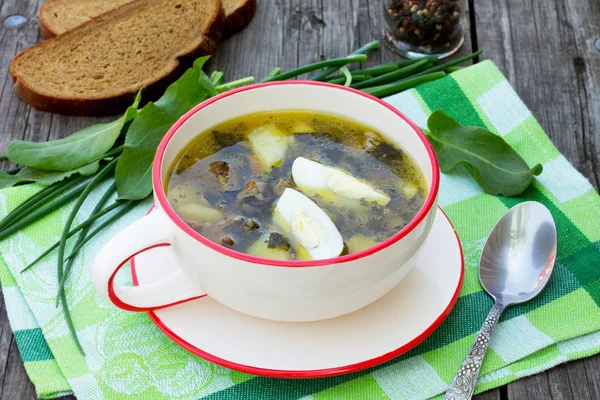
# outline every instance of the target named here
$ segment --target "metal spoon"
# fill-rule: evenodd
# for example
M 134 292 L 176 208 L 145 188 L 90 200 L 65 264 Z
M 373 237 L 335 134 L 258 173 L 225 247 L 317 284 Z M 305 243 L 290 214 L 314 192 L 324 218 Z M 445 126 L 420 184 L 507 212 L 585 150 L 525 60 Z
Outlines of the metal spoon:
M 557 251 L 557 236 L 555 223 L 549 210 L 538 202 L 524 202 L 510 209 L 497 223 L 487 240 L 480 259 L 479 274 L 480 282 L 488 294 L 494 298 L 495 302 L 462 365 L 445 396 L 444 400 L 456 400 L 471 399 L 491 336 L 504 309 L 509 306 L 530 300 L 539 294 L 547 283 L 552 273 Z

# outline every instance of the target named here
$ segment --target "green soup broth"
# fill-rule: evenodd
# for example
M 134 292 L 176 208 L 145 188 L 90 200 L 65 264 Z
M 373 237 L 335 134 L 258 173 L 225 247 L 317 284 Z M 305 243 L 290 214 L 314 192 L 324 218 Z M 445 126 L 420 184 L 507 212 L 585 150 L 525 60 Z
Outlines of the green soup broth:
M 286 187 L 296 189 L 314 201 L 333 221 L 345 242 L 341 255 L 363 250 L 389 238 L 398 232 L 412 220 L 423 206 L 426 196 L 426 186 L 421 172 L 411 158 L 393 142 L 374 130 L 347 119 L 336 116 L 304 111 L 277 111 L 247 115 L 225 122 L 201 133 L 183 149 L 172 166 L 166 182 L 167 197 L 174 210 L 189 226 L 211 241 L 240 252 L 260 257 L 285 260 L 311 259 L 302 245 L 293 241 L 287 228 L 274 222 L 273 208 Z M 302 190 L 295 186 L 291 167 L 298 156 L 344 171 L 389 197 L 386 205 L 364 199 L 349 199 L 325 193 L 322 189 Z

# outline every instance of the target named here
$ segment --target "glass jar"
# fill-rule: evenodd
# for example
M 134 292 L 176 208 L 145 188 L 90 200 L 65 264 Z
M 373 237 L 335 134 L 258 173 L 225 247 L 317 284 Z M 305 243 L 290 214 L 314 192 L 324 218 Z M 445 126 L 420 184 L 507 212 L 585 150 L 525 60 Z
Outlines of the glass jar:
M 439 58 L 447 57 L 457 51 L 464 41 L 463 24 L 467 9 L 465 0 L 384 0 L 384 16 L 386 24 L 384 42 L 394 51 L 406 57 L 414 59 L 435 56 Z

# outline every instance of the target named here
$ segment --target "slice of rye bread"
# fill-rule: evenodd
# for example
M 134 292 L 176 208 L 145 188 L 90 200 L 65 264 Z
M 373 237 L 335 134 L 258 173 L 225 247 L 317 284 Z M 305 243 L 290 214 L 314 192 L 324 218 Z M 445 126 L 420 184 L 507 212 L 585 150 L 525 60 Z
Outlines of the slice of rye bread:
M 224 18 L 220 0 L 135 0 L 112 10 L 52 39 L 39 43 L 20 53 L 13 59 L 10 70 L 15 86 L 16 94 L 23 100 L 38 109 L 68 115 L 84 115 L 103 116 L 121 112 L 132 103 L 138 91 L 144 87 L 144 99 L 149 100 L 156 99 L 184 70 L 190 67 L 195 59 L 213 52 L 221 37 Z
M 115 8 L 130 2 L 134 0 L 48 0 L 41 7 L 39 13 L 39 24 L 42 37 L 46 39 L 59 35 Z M 227 37 L 242 30 L 249 24 L 253 17 L 256 9 L 257 4 L 257 0 L 221 0 L 225 14 L 225 22 L 223 36 Z

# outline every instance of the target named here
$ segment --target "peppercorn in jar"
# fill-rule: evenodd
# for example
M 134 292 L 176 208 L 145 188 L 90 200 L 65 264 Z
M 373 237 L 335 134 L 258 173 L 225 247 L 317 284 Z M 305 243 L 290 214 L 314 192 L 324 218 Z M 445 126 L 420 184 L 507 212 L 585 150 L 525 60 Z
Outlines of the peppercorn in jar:
M 386 42 L 392 49 L 409 58 L 420 58 L 430 56 L 435 56 L 442 58 L 450 55 L 460 48 L 464 40 L 463 29 L 463 16 L 466 11 L 466 0 L 384 0 L 384 13 L 386 24 L 385 36 Z

